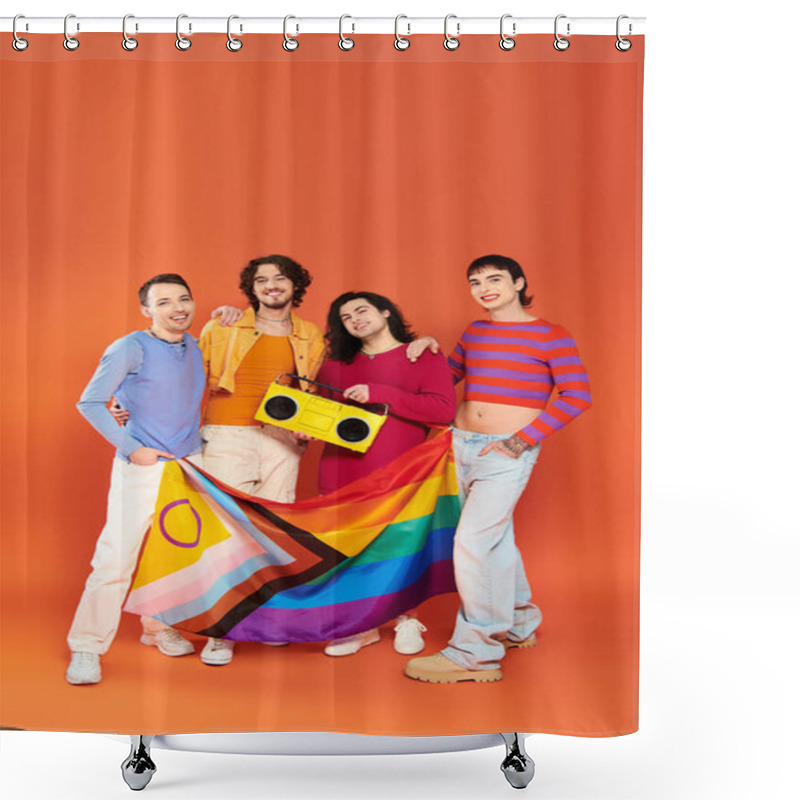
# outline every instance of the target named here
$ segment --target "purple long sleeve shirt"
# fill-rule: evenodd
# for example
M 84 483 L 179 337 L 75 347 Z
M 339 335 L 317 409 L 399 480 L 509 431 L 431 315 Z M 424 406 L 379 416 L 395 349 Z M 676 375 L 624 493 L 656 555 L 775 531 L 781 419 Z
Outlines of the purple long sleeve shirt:
M 199 431 L 200 409 L 205 386 L 205 378 L 202 356 L 194 339 L 188 334 L 184 334 L 183 342 L 170 344 L 138 330 L 112 343 L 103 354 L 99 365 L 77 404 L 78 409 L 99 433 L 117 449 L 117 456 L 127 461 L 133 451 L 143 446 L 164 450 L 180 458 L 199 452 L 202 442 Z M 130 413 L 130 418 L 126 426 L 119 426 L 106 407 L 113 394 Z

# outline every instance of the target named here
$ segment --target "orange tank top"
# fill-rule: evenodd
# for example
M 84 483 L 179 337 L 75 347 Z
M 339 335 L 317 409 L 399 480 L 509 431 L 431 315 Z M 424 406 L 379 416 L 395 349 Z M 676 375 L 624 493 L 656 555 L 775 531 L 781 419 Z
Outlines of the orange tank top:
M 262 334 L 250 349 L 237 369 L 235 379 L 235 391 L 231 393 L 224 390 L 213 392 L 209 395 L 203 423 L 219 425 L 255 426 L 261 424 L 253 417 L 270 383 L 283 372 L 293 372 L 295 367 L 293 353 L 288 337 L 267 336 Z

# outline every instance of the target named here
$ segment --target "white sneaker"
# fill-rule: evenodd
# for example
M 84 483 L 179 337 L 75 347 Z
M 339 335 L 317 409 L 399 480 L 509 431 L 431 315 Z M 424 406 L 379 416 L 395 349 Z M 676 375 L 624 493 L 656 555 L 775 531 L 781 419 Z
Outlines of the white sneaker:
M 101 678 L 100 657 L 96 654 L 84 652 L 73 652 L 69 666 L 66 673 L 66 678 L 67 682 L 73 685 L 95 684 L 100 682 Z
M 232 660 L 235 642 L 216 638 L 209 638 L 200 655 L 201 661 L 207 665 L 220 666 L 229 664 Z
M 394 650 L 400 654 L 411 655 L 421 652 L 424 648 L 424 641 L 421 634 L 427 632 L 427 628 L 415 618 L 405 615 L 401 615 L 395 627 Z
M 378 628 L 374 628 L 363 632 L 329 642 L 323 650 L 326 655 L 335 657 L 355 654 L 363 647 L 380 641 L 380 633 Z
M 195 652 L 194 646 L 190 641 L 186 639 L 176 630 L 172 628 L 167 628 L 156 631 L 155 633 L 144 631 L 140 638 L 140 642 L 145 645 L 157 647 L 160 652 L 166 656 L 175 657 L 191 654 Z

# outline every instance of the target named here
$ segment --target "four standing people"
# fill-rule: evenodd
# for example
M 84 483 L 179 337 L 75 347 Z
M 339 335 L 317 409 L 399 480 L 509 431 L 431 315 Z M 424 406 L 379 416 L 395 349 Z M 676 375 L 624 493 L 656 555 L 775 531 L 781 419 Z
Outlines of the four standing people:
M 591 406 L 588 379 L 574 341 L 564 328 L 528 313 L 527 281 L 517 261 L 492 254 L 473 261 L 467 271 L 470 292 L 490 318 L 469 324 L 449 359 L 450 375 L 435 340 L 426 337 L 405 348 L 415 337 L 397 307 L 383 296 L 367 292 L 345 293 L 332 304 L 328 320 L 328 358 L 319 374 L 321 382 L 344 387 L 345 400 L 358 403 L 386 403 L 391 414 L 371 449 L 363 455 L 327 444 L 320 462 L 319 491 L 328 493 L 386 464 L 426 438 L 429 425 L 449 423 L 455 407 L 453 383 L 465 380 L 464 399 L 456 415 L 452 438 L 463 510 L 454 543 L 454 566 L 461 605 L 450 644 L 441 653 L 408 661 L 405 675 L 427 682 L 496 681 L 503 677 L 499 666 L 507 648 L 533 646 L 542 614 L 534 603 L 514 535 L 512 514 L 538 456 L 541 441 Z M 285 255 L 252 260 L 241 273 L 240 286 L 252 306 L 229 327 L 213 319 L 202 331 L 199 348 L 187 332 L 194 315 L 194 302 L 185 281 L 178 275 L 156 275 L 139 292 L 142 313 L 153 321 L 150 329 L 127 335 L 109 347 L 78 405 L 82 413 L 116 448 L 107 518 L 68 640 L 73 655 L 66 679 L 76 685 L 100 681 L 99 659 L 113 640 L 142 541 L 152 518 L 164 459 L 196 455 L 203 445 L 203 466 L 220 480 L 244 492 L 279 502 L 292 502 L 303 445 L 298 436 L 252 419 L 268 384 L 287 371 L 312 380 L 320 369 L 324 348 L 320 329 L 293 314 L 311 281 L 307 271 Z M 194 652 L 193 644 L 157 620 L 144 620 L 142 641 L 171 656 Z M 401 618 L 394 648 L 410 654 L 421 650 L 420 622 L 409 616 Z M 328 644 L 328 655 L 346 655 L 379 639 L 374 630 Z M 210 638 L 201 656 L 206 664 L 227 664 L 232 658 L 233 642 Z M 106 408 L 113 394 L 130 413 L 130 424 L 121 428 Z M 207 372 L 210 391 L 200 438 L 200 409 Z M 555 388 L 559 398 L 548 403 Z

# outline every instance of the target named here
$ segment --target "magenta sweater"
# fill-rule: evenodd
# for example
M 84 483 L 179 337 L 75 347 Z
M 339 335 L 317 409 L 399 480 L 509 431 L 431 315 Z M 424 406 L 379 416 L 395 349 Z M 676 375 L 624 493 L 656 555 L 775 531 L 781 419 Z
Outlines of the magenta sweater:
M 414 363 L 408 362 L 404 345 L 387 352 L 370 357 L 359 352 L 351 364 L 329 360 L 324 363 L 317 378 L 321 382 L 343 390 L 356 384 L 368 384 L 370 392 L 370 403 L 387 403 L 390 408 L 389 416 L 369 450 L 363 454 L 326 443 L 319 465 L 319 492 L 325 494 L 366 475 L 387 464 L 410 448 L 425 441 L 429 425 L 445 425 L 451 422 L 457 409 L 452 375 L 444 357 L 426 352 Z M 343 401 L 341 394 L 322 392 L 333 399 Z M 368 410 L 378 410 L 375 406 L 367 405 Z

